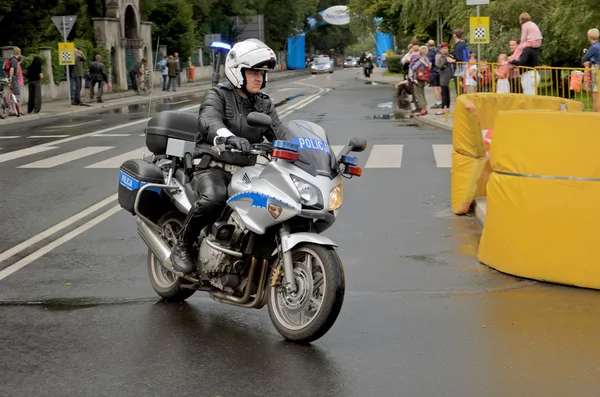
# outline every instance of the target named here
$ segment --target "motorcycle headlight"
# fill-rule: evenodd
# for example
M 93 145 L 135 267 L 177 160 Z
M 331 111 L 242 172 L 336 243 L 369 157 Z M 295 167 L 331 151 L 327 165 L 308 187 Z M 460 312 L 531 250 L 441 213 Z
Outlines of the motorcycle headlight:
M 331 190 L 329 196 L 329 203 L 328 210 L 331 211 L 336 211 L 341 207 L 343 199 L 342 186 L 341 182 Z
M 322 195 L 319 189 L 313 185 L 298 177 L 294 175 L 290 175 L 291 178 L 297 190 L 300 195 L 302 204 L 308 207 L 312 207 L 316 209 L 323 209 L 323 200 Z

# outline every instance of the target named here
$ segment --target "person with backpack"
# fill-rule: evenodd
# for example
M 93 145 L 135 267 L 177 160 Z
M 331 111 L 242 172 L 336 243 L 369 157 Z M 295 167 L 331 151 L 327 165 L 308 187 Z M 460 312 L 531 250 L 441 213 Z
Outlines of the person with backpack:
M 8 79 L 8 87 L 10 88 L 17 99 L 18 107 L 19 114 L 23 114 L 22 109 L 21 90 L 21 86 L 19 83 L 19 71 L 20 69 L 18 57 L 22 56 L 21 55 L 21 51 L 19 47 L 14 47 L 13 52 L 13 56 L 6 60 L 3 66 L 4 72 Z
M 429 40 L 428 43 L 429 51 L 427 57 L 431 64 L 431 78 L 429 82 L 429 86 L 431 87 L 434 94 L 435 100 L 435 104 L 430 109 L 437 109 L 442 107 L 442 101 L 440 79 L 440 75 L 438 70 L 436 66 L 436 57 L 441 53 L 439 49 L 435 46 L 435 40 Z
M 454 60 L 458 63 L 463 63 L 456 66 L 454 76 L 454 80 L 457 93 L 459 95 L 465 92 L 461 92 L 460 87 L 462 87 L 463 82 L 461 80 L 465 75 L 465 64 L 469 62 L 471 51 L 467 44 L 463 39 L 464 31 L 461 29 L 455 29 L 453 33 L 453 38 L 455 42 L 454 56 Z

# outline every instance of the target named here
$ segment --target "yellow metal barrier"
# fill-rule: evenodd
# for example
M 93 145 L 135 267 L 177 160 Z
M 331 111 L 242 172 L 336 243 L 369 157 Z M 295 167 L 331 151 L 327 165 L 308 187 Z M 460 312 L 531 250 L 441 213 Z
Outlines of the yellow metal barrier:
M 542 66 L 534 68 L 520 67 L 509 65 L 505 68 L 501 64 L 483 61 L 470 63 L 460 62 L 456 63 L 458 71 L 458 87 L 457 91 L 459 95 L 463 94 L 484 92 L 525 94 L 554 97 L 573 100 L 583 103 L 585 111 L 593 111 L 600 112 L 600 102 L 597 96 L 600 68 L 563 68 Z

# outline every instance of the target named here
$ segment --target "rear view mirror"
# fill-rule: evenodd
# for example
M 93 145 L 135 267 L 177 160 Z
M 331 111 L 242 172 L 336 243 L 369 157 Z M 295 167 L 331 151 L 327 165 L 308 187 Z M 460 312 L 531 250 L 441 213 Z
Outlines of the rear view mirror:
M 353 137 L 350 142 L 349 146 L 353 152 L 360 152 L 364 151 L 367 147 L 367 143 L 366 139 L 357 137 Z
M 251 112 L 247 117 L 247 124 L 252 127 L 257 128 L 271 128 L 272 120 L 270 116 L 266 114 L 257 112 Z

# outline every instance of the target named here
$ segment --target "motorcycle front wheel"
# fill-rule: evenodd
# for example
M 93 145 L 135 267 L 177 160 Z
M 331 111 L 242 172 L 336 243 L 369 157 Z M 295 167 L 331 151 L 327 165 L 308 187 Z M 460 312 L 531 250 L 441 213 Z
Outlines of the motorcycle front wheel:
M 289 293 L 285 290 L 283 277 L 277 288 L 269 285 L 268 302 L 269 315 L 274 326 L 283 337 L 289 340 L 302 343 L 309 343 L 320 338 L 328 332 L 335 322 L 340 312 L 343 303 L 345 290 L 345 282 L 342 262 L 337 253 L 333 248 L 310 244 L 302 244 L 292 249 L 292 256 L 294 264 L 294 276 L 297 289 L 295 293 Z

